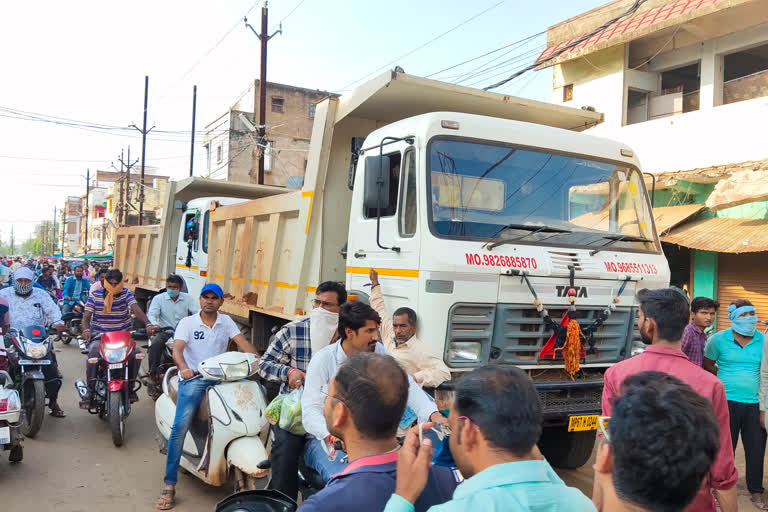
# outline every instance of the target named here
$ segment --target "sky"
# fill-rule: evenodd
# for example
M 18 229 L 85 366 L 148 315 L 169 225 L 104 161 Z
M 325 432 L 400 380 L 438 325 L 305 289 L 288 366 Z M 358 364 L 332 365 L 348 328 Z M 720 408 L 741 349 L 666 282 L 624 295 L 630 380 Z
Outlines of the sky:
M 195 175 L 205 175 L 205 153 L 202 143 L 205 126 L 227 110 L 259 74 L 259 40 L 242 22 L 244 14 L 259 29 L 261 0 L 178 0 L 117 2 L 84 0 L 69 2 L 43 0 L 36 2 L 8 2 L 0 19 L 0 47 L 4 48 L 0 88 L 0 183 L 4 191 L 0 199 L 0 239 L 8 241 L 12 225 L 17 243 L 27 238 L 40 220 L 53 220 L 54 207 L 62 208 L 66 196 L 84 194 L 87 169 L 115 170 L 121 150 L 131 147 L 131 161 L 141 157 L 141 134 L 129 125 L 142 126 L 144 77 L 149 75 L 148 128 L 145 163 L 178 180 L 189 173 L 192 96 L 193 84 L 198 86 L 195 162 Z M 282 31 L 269 42 L 268 81 L 342 93 L 397 65 L 411 74 L 482 88 L 533 62 L 546 43 L 545 33 L 516 44 L 511 44 L 545 31 L 547 27 L 604 3 L 600 0 L 416 0 L 354 0 L 273 0 L 269 2 L 270 34 L 282 23 Z M 525 74 L 495 91 L 546 101 L 551 97 L 551 69 Z M 67 120 L 83 121 L 89 126 L 70 127 Z M 501 50 L 455 67 L 450 67 L 506 46 Z

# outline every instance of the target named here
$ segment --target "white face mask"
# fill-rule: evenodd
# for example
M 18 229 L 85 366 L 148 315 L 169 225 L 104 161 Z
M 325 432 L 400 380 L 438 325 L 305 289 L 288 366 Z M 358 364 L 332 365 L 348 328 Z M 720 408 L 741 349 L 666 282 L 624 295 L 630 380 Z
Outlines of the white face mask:
M 310 316 L 310 340 L 311 350 L 313 355 L 318 351 L 331 343 L 334 334 L 338 327 L 338 313 L 329 312 L 321 307 L 317 307 L 312 310 Z

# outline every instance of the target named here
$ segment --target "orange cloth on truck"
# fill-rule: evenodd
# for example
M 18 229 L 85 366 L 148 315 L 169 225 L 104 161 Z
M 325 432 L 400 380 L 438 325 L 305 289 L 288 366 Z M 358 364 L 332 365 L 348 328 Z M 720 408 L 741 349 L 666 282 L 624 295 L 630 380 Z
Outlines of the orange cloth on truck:
M 445 381 L 449 381 L 451 377 L 449 369 L 441 359 L 428 352 L 421 341 L 415 335 L 405 343 L 397 346 L 393 326 L 392 315 L 388 312 L 382 295 L 381 286 L 375 286 L 371 291 L 370 304 L 380 316 L 382 320 L 380 327 L 380 331 L 383 343 L 388 352 L 394 357 L 413 378 L 420 387 L 436 387 Z

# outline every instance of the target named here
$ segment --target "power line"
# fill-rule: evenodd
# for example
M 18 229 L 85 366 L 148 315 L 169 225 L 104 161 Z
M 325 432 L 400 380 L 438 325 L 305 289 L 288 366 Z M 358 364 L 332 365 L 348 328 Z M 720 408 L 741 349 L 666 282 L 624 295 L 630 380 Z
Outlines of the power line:
M 480 55 L 471 58 L 449 67 L 433 73 L 427 75 L 423 78 L 429 78 L 442 73 L 463 65 L 474 61 L 492 54 L 510 47 L 515 46 L 546 33 L 546 31 L 543 31 L 536 34 L 532 35 L 520 40 L 513 42 Z
M 484 88 L 486 91 L 503 85 L 516 78 L 524 73 L 556 58 L 562 54 L 586 40 L 599 33 L 620 20 L 625 17 L 634 14 L 642 4 L 648 0 L 635 0 L 635 3 L 628 10 L 616 17 L 606 22 L 589 33 L 585 34 L 556 51 L 544 59 L 537 61 L 530 65 L 518 71 L 507 78 Z
M 292 10 L 287 13 L 284 17 L 279 20 L 278 25 L 282 25 L 282 23 L 300 7 L 306 0 L 300 0 L 293 8 Z
M 390 62 L 368 74 L 352 82 L 337 90 L 338 91 L 346 91 L 350 86 L 368 78 L 385 69 L 389 69 L 391 65 L 395 64 L 402 59 L 409 56 L 414 53 L 427 46 L 448 34 L 460 28 L 505 2 L 507 0 L 501 0 L 495 4 L 472 16 L 446 31 L 436 36 L 428 41 L 400 56 Z

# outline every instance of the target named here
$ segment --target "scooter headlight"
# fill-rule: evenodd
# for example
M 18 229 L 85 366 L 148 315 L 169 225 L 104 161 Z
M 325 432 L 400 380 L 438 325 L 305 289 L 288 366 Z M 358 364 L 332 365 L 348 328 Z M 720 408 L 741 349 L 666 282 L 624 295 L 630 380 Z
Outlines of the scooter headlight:
M 250 366 L 247 360 L 243 360 L 242 362 L 234 364 L 220 364 L 222 371 L 223 371 L 225 380 L 230 381 L 241 380 L 247 378 L 250 374 Z
M 44 357 L 47 353 L 47 346 L 44 344 L 27 344 L 25 348 L 25 352 L 28 357 L 35 359 L 40 359 Z
M 221 368 L 212 366 L 210 367 L 205 367 L 204 370 L 209 376 L 219 379 L 225 379 L 224 372 Z
M 109 349 L 104 351 L 104 357 L 108 363 L 117 363 L 121 362 L 125 360 L 127 351 L 127 347 L 124 347 L 116 349 Z

